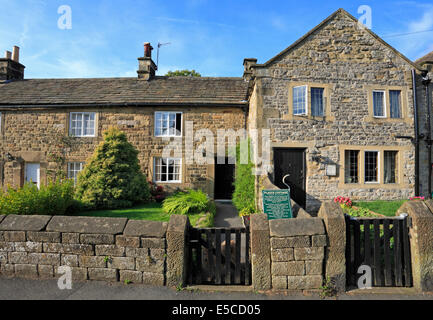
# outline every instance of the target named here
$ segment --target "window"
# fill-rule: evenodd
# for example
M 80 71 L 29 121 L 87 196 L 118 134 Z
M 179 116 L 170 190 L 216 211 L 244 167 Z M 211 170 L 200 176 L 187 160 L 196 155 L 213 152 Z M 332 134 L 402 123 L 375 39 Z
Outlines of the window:
M 359 181 L 359 175 L 358 171 L 359 161 L 359 151 L 357 150 L 346 150 L 345 153 L 345 183 L 358 183 Z
M 71 136 L 82 137 L 95 137 L 95 112 L 85 112 L 77 113 L 79 112 L 74 112 L 70 114 L 70 128 L 69 132 Z
M 365 157 L 365 182 L 368 183 L 377 183 L 378 181 L 378 152 L 376 151 L 365 151 L 364 155 Z
M 181 159 L 175 158 L 155 158 L 154 168 L 155 178 L 155 182 L 181 182 Z
M 373 91 L 373 113 L 374 117 L 386 117 L 385 106 L 385 91 Z
M 78 174 L 84 167 L 84 163 L 80 162 L 72 162 L 68 163 L 68 178 L 70 179 L 74 179 L 75 184 L 77 181 Z
M 307 86 L 303 85 L 305 86 L 301 86 L 293 87 L 293 114 L 296 115 L 306 115 L 307 113 Z
M 401 118 L 401 91 L 399 90 L 390 90 L 389 93 L 390 114 L 390 118 Z
M 323 117 L 324 115 L 324 109 L 323 98 L 324 88 L 311 88 L 311 112 L 312 116 L 318 116 Z
M 155 112 L 155 136 L 161 137 L 164 136 L 182 136 L 182 112 Z
M 397 174 L 397 151 L 385 151 L 384 154 L 384 183 L 389 183 L 389 184 L 398 182 L 396 178 Z

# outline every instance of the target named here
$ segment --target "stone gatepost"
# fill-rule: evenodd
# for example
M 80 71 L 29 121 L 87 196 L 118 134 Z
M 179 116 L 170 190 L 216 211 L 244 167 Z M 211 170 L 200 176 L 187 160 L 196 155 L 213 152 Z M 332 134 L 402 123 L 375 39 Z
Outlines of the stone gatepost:
M 402 213 L 407 213 L 411 219 L 409 232 L 410 238 L 412 274 L 413 276 L 413 286 L 420 291 L 433 291 L 433 208 L 433 200 L 429 200 L 424 202 L 420 201 L 409 201 L 403 204 L 397 212 L 396 215 L 400 215 Z
M 184 286 L 186 277 L 187 250 L 186 239 L 186 234 L 190 225 L 188 217 L 185 215 L 171 215 L 169 222 L 166 237 L 167 245 L 166 286 Z
M 343 211 L 339 204 L 331 202 L 324 202 L 319 210 L 318 217 L 322 218 L 324 222 L 327 235 L 328 235 L 328 242 L 325 251 L 325 271 L 326 269 L 325 277 L 330 279 L 335 288 L 339 292 L 344 292 L 346 289 L 346 260 L 345 256 L 346 242 L 346 225 Z
M 271 269 L 270 246 L 270 233 L 267 218 L 264 214 L 255 214 L 251 216 L 250 228 L 251 236 L 251 250 L 252 284 L 254 290 L 267 290 L 271 289 Z

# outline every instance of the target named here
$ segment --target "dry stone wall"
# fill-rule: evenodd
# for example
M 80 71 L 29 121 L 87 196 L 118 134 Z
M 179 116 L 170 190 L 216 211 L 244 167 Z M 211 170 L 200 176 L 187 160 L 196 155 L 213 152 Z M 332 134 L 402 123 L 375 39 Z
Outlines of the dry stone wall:
M 88 280 L 97 280 L 113 282 L 117 281 L 139 283 L 151 285 L 165 285 L 166 261 L 166 234 L 168 223 L 164 222 L 140 221 L 135 221 L 124 218 L 110 218 L 43 216 L 24 216 L 11 215 L 0 217 L 0 275 L 7 277 L 41 278 L 47 279 L 61 276 L 58 271 L 59 266 L 71 266 L 73 280 L 81 281 Z

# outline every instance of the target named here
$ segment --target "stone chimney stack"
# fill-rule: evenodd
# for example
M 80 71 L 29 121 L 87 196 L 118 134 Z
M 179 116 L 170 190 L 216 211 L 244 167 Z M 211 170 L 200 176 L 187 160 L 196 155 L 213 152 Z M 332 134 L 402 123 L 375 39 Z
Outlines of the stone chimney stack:
M 5 53 L 5 57 L 0 59 L 0 80 L 24 80 L 24 72 L 25 66 L 19 62 L 19 47 L 15 46 L 13 48 L 13 52 L 7 51 Z
M 157 68 L 156 64 L 153 62 L 152 57 L 151 58 L 153 48 L 149 42 L 145 42 L 147 43 L 144 43 L 144 57 L 142 57 L 138 58 L 139 63 L 138 78 L 144 80 L 151 80 L 155 75 Z
M 243 63 L 244 67 L 244 72 L 243 76 L 244 80 L 249 81 L 253 76 L 253 72 L 252 67 L 257 64 L 257 59 L 253 58 L 245 58 Z

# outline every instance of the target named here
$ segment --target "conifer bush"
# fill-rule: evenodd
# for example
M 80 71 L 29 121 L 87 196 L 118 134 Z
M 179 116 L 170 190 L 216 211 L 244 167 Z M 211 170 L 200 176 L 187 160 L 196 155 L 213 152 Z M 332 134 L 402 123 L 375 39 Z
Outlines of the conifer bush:
M 125 134 L 116 128 L 111 128 L 104 133 L 104 141 L 99 145 L 90 159 L 78 177 L 76 189 L 76 196 L 88 209 L 107 209 L 128 208 L 135 204 L 148 202 L 150 198 L 150 189 L 145 175 L 141 170 L 138 159 L 138 151 L 132 144 L 128 142 Z

